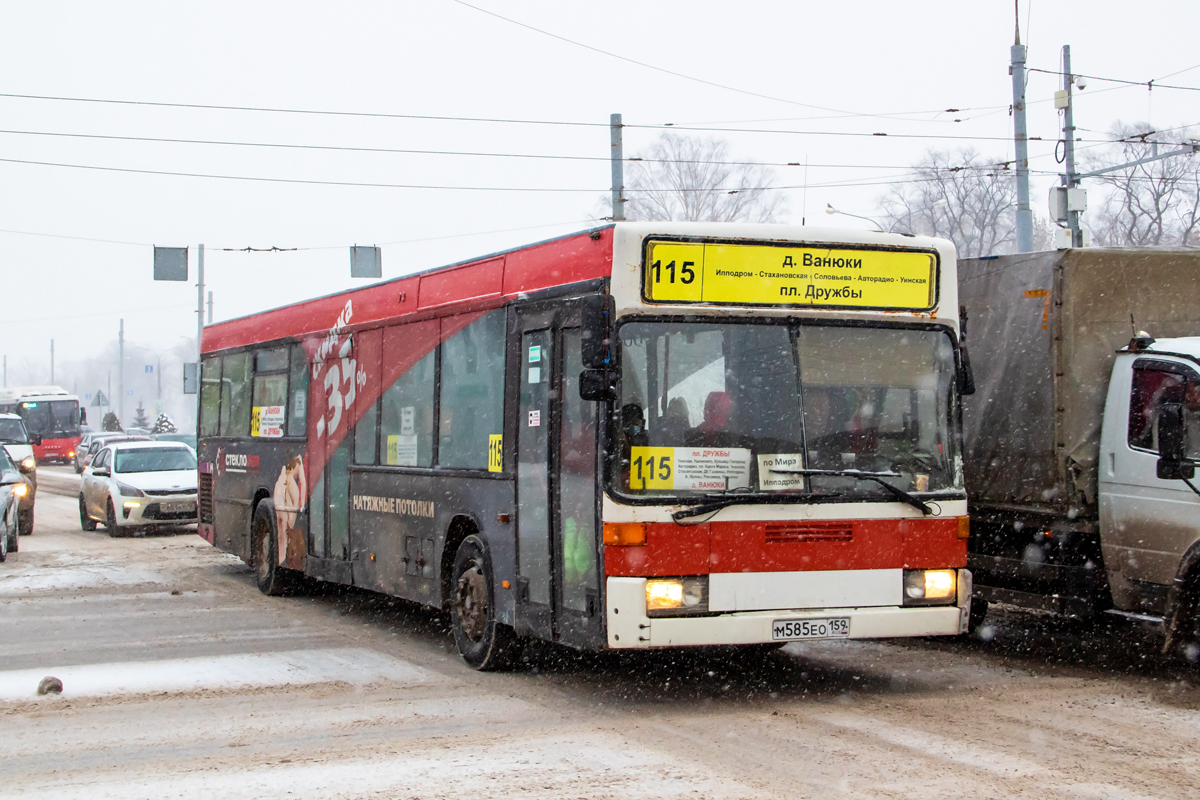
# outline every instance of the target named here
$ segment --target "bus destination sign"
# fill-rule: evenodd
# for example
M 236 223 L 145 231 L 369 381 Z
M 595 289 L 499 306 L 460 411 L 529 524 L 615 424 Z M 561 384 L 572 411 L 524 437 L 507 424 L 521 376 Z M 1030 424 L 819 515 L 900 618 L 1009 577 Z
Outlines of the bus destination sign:
M 644 296 L 650 302 L 880 308 L 914 310 L 932 309 L 936 301 L 937 262 L 935 254 L 923 251 L 805 247 L 800 245 L 764 245 L 651 240 L 646 244 L 643 283 Z

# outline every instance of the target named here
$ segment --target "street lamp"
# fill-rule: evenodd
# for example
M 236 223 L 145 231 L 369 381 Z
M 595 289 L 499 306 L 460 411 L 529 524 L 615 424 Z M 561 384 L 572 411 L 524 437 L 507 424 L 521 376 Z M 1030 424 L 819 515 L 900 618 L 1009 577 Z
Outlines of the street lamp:
M 827 202 L 826 213 L 830 215 L 836 215 L 838 214 L 861 219 L 870 223 L 875 226 L 876 230 L 882 231 L 884 227 L 874 220 L 867 217 L 842 211 L 835 208 Z

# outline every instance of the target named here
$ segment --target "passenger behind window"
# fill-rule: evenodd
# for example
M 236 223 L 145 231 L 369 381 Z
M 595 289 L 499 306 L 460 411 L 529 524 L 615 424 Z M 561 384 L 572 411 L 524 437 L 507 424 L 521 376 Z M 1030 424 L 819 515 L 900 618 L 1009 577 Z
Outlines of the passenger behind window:
M 659 428 L 661 435 L 655 437 L 658 444 L 666 446 L 677 446 L 684 441 L 690 427 L 690 416 L 686 400 L 681 397 L 675 397 L 669 401 L 666 412 L 662 419 Z
M 709 393 L 705 401 L 703 419 L 699 426 L 688 432 L 688 446 L 719 447 L 733 447 L 738 446 L 735 436 L 727 431 L 734 408 L 733 400 L 728 392 L 714 391 Z

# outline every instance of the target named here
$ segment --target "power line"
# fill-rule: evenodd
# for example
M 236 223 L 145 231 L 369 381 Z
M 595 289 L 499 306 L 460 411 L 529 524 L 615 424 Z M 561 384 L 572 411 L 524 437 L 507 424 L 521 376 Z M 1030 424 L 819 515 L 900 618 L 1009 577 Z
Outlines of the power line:
M 253 112 L 370 118 L 489 123 L 608 128 L 610 123 L 543 120 L 535 120 L 402 114 L 375 112 L 343 111 L 209 104 L 129 100 L 7 93 L 0 93 L 0 98 L 104 104 L 202 110 Z
M 846 117 L 898 118 L 899 114 L 869 114 L 825 107 L 760 93 L 696 77 L 624 56 L 550 32 L 502 15 L 461 0 L 451 0 L 455 3 L 492 17 L 574 46 L 647 69 L 708 86 L 745 95 L 812 109 L 834 113 Z M 935 113 L 933 112 L 904 112 L 908 113 Z
M 134 136 L 0 129 L 0 134 L 8 135 L 97 140 L 240 147 L 289 149 L 343 152 L 502 158 L 560 160 L 609 163 L 610 159 L 603 156 L 590 156 L 417 149 L 238 141 Z M 802 167 L 800 162 L 729 161 L 628 157 L 624 161 L 634 163 L 687 164 L 737 166 Z M 908 170 L 911 166 L 899 165 L 846 164 L 825 164 L 809 163 L 814 168 L 861 169 L 895 169 Z
M 1190 91 L 1200 91 L 1200 87 L 1191 87 L 1156 83 L 1157 78 L 1147 81 L 1138 81 L 1103 77 L 1078 73 L 1071 73 L 1073 77 L 1082 77 L 1087 79 L 1115 83 L 1132 86 L 1145 86 L 1151 90 L 1157 88 Z M 1049 70 L 1034 68 L 1027 68 L 1027 71 L 1057 76 L 1062 76 L 1064 72 L 1057 70 Z

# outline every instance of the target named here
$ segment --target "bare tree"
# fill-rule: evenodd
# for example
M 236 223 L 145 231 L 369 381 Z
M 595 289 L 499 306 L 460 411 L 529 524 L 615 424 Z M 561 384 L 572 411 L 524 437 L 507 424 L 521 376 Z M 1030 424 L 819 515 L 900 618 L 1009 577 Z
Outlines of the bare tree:
M 1011 251 L 1015 241 L 1015 180 L 1012 173 L 995 163 L 984 160 L 974 149 L 964 149 L 956 152 L 931 150 L 914 166 L 914 180 L 893 187 L 879 202 L 882 217 L 891 231 L 939 236 L 953 240 L 961 257 L 975 257 Z
M 786 202 L 781 193 L 771 188 L 775 177 L 773 170 L 753 162 L 730 163 L 728 143 L 718 139 L 687 137 L 665 132 L 650 146 L 627 164 L 626 175 L 627 198 L 625 212 L 626 219 L 654 221 L 776 222 L 786 215 Z
M 1190 155 L 1163 159 L 1111 172 L 1093 179 L 1107 187 L 1107 191 L 1089 218 L 1093 241 L 1099 245 L 1133 246 L 1195 245 L 1200 242 L 1200 158 Z M 1087 159 L 1086 172 L 1139 160 L 1178 147 L 1175 142 L 1188 142 L 1188 131 L 1176 135 L 1173 143 L 1161 144 L 1165 137 L 1146 123 L 1127 125 L 1118 122 L 1110 132 L 1116 144 L 1106 152 Z

